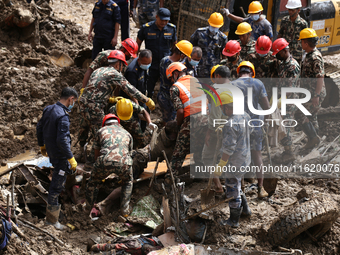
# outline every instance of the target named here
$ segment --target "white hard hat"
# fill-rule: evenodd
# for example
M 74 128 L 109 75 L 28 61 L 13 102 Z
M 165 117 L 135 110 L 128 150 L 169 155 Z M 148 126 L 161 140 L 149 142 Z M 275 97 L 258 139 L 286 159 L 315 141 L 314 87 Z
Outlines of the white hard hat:
M 288 9 L 295 9 L 300 8 L 302 7 L 301 0 L 288 0 L 288 1 L 285 7 Z

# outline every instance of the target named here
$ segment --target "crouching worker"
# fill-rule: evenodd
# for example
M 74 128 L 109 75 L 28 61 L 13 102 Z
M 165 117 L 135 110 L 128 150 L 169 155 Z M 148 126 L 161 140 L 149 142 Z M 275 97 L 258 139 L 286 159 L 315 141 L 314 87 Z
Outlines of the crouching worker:
M 246 197 L 241 190 L 241 181 L 244 173 L 241 172 L 241 168 L 249 165 L 251 161 L 250 142 L 250 136 L 251 130 L 247 123 L 251 119 L 247 113 L 243 115 L 233 115 L 233 98 L 230 91 L 226 91 L 219 94 L 222 102 L 221 109 L 223 113 L 229 117 L 228 121 L 223 128 L 223 138 L 221 151 L 222 156 L 214 175 L 221 176 L 224 172 L 226 176 L 226 180 L 225 184 L 227 188 L 226 195 L 227 198 L 233 197 L 235 198 L 229 201 L 230 213 L 230 218 L 221 222 L 222 224 L 237 228 L 239 225 L 239 221 L 242 211 L 244 215 L 252 215 L 247 203 Z
M 95 155 L 95 160 L 94 169 L 91 173 L 91 176 L 86 187 L 86 209 L 89 210 L 93 207 L 95 201 L 98 195 L 99 189 L 105 178 L 113 173 L 119 177 L 122 184 L 121 193 L 121 215 L 125 217 L 129 215 L 130 211 L 129 205 L 131 197 L 133 185 L 132 162 L 131 153 L 133 145 L 133 141 L 131 136 L 120 124 L 120 119 L 113 114 L 109 114 L 104 117 L 102 124 L 102 128 L 98 130 L 94 143 Z
M 55 104 L 47 106 L 44 110 L 42 118 L 39 121 L 36 128 L 37 133 L 38 145 L 40 146 L 42 155 L 48 157 L 54 168 L 52 179 L 49 189 L 48 200 L 48 204 L 46 208 L 46 224 L 52 225 L 58 229 L 62 229 L 65 227 L 58 222 L 61 207 L 58 203 L 58 198 L 64 187 L 66 180 L 66 176 L 75 172 L 76 171 L 77 163 L 71 151 L 71 140 L 69 127 L 70 125 L 69 113 L 74 105 L 74 104 L 78 97 L 78 95 L 75 89 L 70 87 L 67 87 L 62 90 L 60 100 Z

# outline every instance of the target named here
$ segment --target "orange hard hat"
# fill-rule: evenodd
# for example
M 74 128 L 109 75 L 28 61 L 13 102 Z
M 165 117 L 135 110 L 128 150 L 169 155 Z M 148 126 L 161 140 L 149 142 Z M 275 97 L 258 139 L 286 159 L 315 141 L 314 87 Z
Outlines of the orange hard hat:
M 284 38 L 280 38 L 276 40 L 275 40 L 272 46 L 273 51 L 272 55 L 274 55 L 274 56 L 280 51 L 287 47 L 289 44 Z
M 128 38 L 126 39 L 122 42 L 122 46 L 126 49 L 133 58 L 137 58 L 138 46 L 137 42 L 130 38 Z
M 222 54 L 229 57 L 233 56 L 239 52 L 241 51 L 241 47 L 239 42 L 235 40 L 229 40 L 226 44 L 225 48 L 223 49 Z
M 267 36 L 263 35 L 258 38 L 255 45 L 256 52 L 260 54 L 266 54 L 270 51 L 272 44 L 272 43 L 271 39 Z
M 110 59 L 116 59 L 120 60 L 126 65 L 127 65 L 126 58 L 125 60 L 125 55 L 122 51 L 118 50 L 114 50 L 112 51 L 111 51 L 108 57 L 109 63 L 110 61 Z
M 170 64 L 166 70 L 166 76 L 168 79 L 172 77 L 173 73 L 176 69 L 178 71 L 182 71 L 186 70 L 186 66 L 180 62 L 172 62 L 174 63 Z
M 252 79 L 253 78 L 255 78 L 255 68 L 253 64 L 251 62 L 247 61 L 242 61 L 238 67 L 237 70 L 237 74 L 239 74 L 240 68 L 244 66 L 244 67 L 248 67 L 252 69 L 253 73 Z

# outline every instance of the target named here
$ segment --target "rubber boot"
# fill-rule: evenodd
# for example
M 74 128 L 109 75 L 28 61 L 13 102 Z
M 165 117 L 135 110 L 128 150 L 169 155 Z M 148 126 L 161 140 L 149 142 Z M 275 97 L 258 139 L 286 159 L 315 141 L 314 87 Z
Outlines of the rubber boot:
M 45 224 L 49 225 L 53 225 L 56 229 L 61 230 L 62 230 L 66 227 L 58 222 L 61 206 L 62 205 L 50 205 L 48 204 L 46 208 L 46 219 Z
M 308 137 L 308 141 L 306 145 L 305 145 L 303 149 L 306 149 L 304 150 L 315 148 L 320 142 L 320 140 L 312 123 L 310 122 L 306 122 L 302 125 L 303 131 L 307 136 Z
M 230 208 L 230 215 L 229 219 L 225 221 L 223 225 L 227 225 L 232 227 L 234 228 L 238 228 L 239 226 L 239 221 L 241 214 L 242 210 L 242 206 L 239 208 Z
M 258 198 L 263 198 L 268 197 L 268 194 L 263 187 L 264 186 L 259 186 L 258 189 Z
M 241 194 L 241 201 L 242 199 L 241 205 L 242 209 L 243 207 L 242 211 L 242 215 L 245 216 L 251 216 L 252 213 L 248 205 L 247 200 L 245 194 Z

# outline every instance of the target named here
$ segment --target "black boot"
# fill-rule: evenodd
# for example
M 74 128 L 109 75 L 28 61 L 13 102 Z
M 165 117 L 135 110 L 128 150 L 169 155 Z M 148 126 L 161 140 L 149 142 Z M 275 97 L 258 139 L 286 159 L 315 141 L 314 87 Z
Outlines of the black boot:
M 230 216 L 228 220 L 224 220 L 222 221 L 222 225 L 228 225 L 234 228 L 238 228 L 239 226 L 239 221 L 241 214 L 242 210 L 242 206 L 239 208 L 230 208 Z
M 320 140 L 312 123 L 310 122 L 306 122 L 302 125 L 303 131 L 308 137 L 308 141 L 306 145 L 305 145 L 303 149 L 311 149 L 316 147 L 320 142 Z
M 242 215 L 245 216 L 251 216 L 251 214 L 252 214 L 247 202 L 247 200 L 245 194 L 242 194 L 241 197 L 241 201 L 242 199 L 241 205 L 243 209 L 242 210 Z

